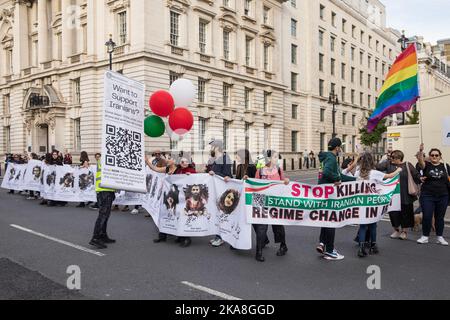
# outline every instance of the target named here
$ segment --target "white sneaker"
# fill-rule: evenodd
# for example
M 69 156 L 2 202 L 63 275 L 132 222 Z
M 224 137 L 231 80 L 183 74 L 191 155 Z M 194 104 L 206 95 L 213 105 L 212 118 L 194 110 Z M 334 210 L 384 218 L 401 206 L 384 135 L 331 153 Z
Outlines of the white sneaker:
M 392 234 L 391 234 L 390 238 L 393 239 L 399 239 L 401 235 L 402 234 L 398 231 L 396 231 Z
M 429 242 L 429 237 L 422 236 L 421 238 L 417 240 L 417 243 L 420 244 L 428 244 Z
M 345 257 L 337 252 L 337 250 L 335 250 L 331 253 L 325 252 L 324 259 L 329 260 L 333 260 L 337 261 L 339 260 L 343 260 Z
M 444 246 L 448 246 L 450 244 L 441 236 L 439 237 L 437 237 L 437 244 L 440 244 Z
M 212 245 L 216 240 L 216 238 L 214 238 L 210 240 L 209 243 Z
M 136 215 L 140 213 L 139 212 L 137 209 L 133 209 L 131 212 L 132 215 Z
M 219 247 L 225 243 L 222 239 L 216 239 L 212 244 L 212 246 L 217 247 Z

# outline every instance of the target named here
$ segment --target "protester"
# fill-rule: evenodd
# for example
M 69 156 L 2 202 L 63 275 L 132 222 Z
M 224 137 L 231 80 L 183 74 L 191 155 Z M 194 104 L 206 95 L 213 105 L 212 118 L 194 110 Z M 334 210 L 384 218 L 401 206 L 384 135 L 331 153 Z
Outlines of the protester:
M 388 174 L 375 170 L 375 162 L 371 153 L 365 152 L 359 159 L 358 164 L 358 168 L 355 174 L 356 180 L 367 180 L 374 181 L 381 184 L 384 180 L 393 178 L 401 172 L 403 168 L 398 168 L 394 173 Z M 368 224 L 360 225 L 359 232 L 359 247 L 357 255 L 361 258 L 367 256 L 367 253 L 365 249 L 366 237 L 366 233 L 369 229 L 370 234 L 369 251 L 370 254 L 378 254 L 379 250 L 377 244 L 377 223 Z
M 27 200 L 34 200 L 39 198 L 38 194 L 40 193 L 33 191 L 29 191 L 29 197 L 28 195 Z M 33 153 L 31 153 L 30 158 L 32 160 L 38 160 L 38 158 L 37 154 Z
M 63 163 L 67 165 L 72 165 L 73 161 L 72 163 L 72 156 L 68 151 L 66 148 L 65 153 L 63 160 Z
M 82 151 L 80 155 L 80 168 L 89 168 L 90 165 L 89 160 L 90 162 L 88 155 L 86 151 Z M 85 202 L 80 202 L 80 204 L 76 207 L 83 208 L 86 206 Z
M 337 159 L 338 155 L 340 155 L 342 151 L 342 141 L 338 138 L 332 138 L 328 144 L 328 148 L 329 152 L 322 152 L 319 154 L 319 158 L 321 169 L 319 176 L 318 184 L 333 184 L 338 185 L 344 182 L 357 180 L 353 177 L 348 176 L 341 173 Z M 320 239 L 320 243 L 316 249 L 321 254 L 323 254 L 325 259 L 330 260 L 340 260 L 344 259 L 344 256 L 338 253 L 334 246 L 335 232 L 335 228 L 321 228 Z
M 449 197 L 449 179 L 450 167 L 446 164 L 442 163 L 442 154 L 439 149 L 433 148 L 429 153 L 430 161 L 426 162 L 423 156 L 424 145 L 420 145 L 419 162 L 420 166 L 423 170 L 423 182 L 420 199 L 423 215 L 422 225 L 423 235 L 417 242 L 420 244 L 424 244 L 428 243 L 431 230 L 433 214 L 435 219 L 435 226 L 437 239 L 437 243 L 448 247 L 448 242 L 443 238 L 444 226 L 444 219 L 448 205 Z
M 421 184 L 420 175 L 412 164 L 404 162 L 404 152 L 395 149 L 390 156 L 390 160 L 379 163 L 376 167 L 377 170 L 389 174 L 395 172 L 399 167 L 403 169 L 400 175 L 401 203 L 401 211 L 391 212 L 389 214 L 392 226 L 394 228 L 394 232 L 390 237 L 393 239 L 397 239 L 406 240 L 408 236 L 408 229 L 414 228 L 414 203 L 418 198 L 409 194 L 408 185 L 408 172 L 407 165 L 415 184 Z
M 15 164 L 19 164 L 21 163 L 20 156 L 18 154 L 14 154 L 11 158 L 9 162 L 10 163 Z M 15 191 L 11 189 L 8 193 L 10 194 L 14 194 Z
M 115 190 L 103 188 L 100 187 L 101 183 L 101 172 L 102 168 L 100 159 L 97 160 L 96 184 L 97 199 L 97 203 L 99 207 L 99 214 L 95 224 L 93 237 L 89 244 L 98 248 L 99 249 L 106 249 L 108 244 L 116 243 L 116 240 L 109 238 L 107 231 L 107 225 L 111 212 L 112 204 L 115 198 Z
M 214 162 L 212 164 L 212 168 L 209 174 L 213 176 L 216 175 L 223 177 L 225 182 L 228 182 L 231 177 L 232 179 L 232 162 L 230 158 L 224 151 L 223 145 L 223 141 L 219 140 L 213 140 L 210 142 L 211 150 L 211 154 L 214 154 L 215 156 Z M 215 247 L 219 247 L 225 243 L 218 234 L 214 239 L 210 240 L 210 244 Z
M 280 164 L 281 157 L 275 150 L 267 150 L 263 152 L 266 164 L 264 168 L 257 170 L 256 175 L 256 179 L 271 180 L 282 180 L 287 186 L 289 183 L 289 179 L 285 178 L 283 170 Z M 256 256 L 256 260 L 262 262 L 266 261 L 262 254 L 262 250 L 266 243 L 268 238 L 267 235 L 268 225 L 255 225 L 254 227 L 256 234 L 257 241 Z M 285 235 L 285 229 L 283 225 L 272 225 L 272 229 L 275 237 L 275 243 L 280 243 L 280 247 L 277 252 L 277 256 L 284 256 L 288 251 Z
M 153 164 L 155 162 L 146 157 L 146 162 L 149 167 L 153 170 L 160 173 L 165 173 L 168 175 L 177 175 L 184 174 L 188 175 L 196 173 L 195 167 L 189 163 L 188 159 L 184 157 L 180 159 L 180 164 L 178 165 L 176 164 L 176 160 L 167 154 L 165 164 L 166 162 L 166 168 L 159 167 Z M 177 240 L 181 247 L 186 247 L 190 246 L 192 241 L 190 237 L 178 237 Z M 154 240 L 154 243 L 167 242 L 167 234 L 159 232 L 158 238 Z
M 50 164 L 52 161 L 52 155 L 51 153 L 47 153 L 45 156 L 44 160 L 41 162 L 46 165 L 50 165 Z M 40 204 L 41 205 L 48 205 L 50 203 L 49 200 L 47 200 L 43 198 L 42 199 L 42 200 Z
M 304 166 L 307 170 L 308 169 L 310 168 L 309 157 L 308 151 L 305 149 L 303 153 L 303 156 Z
M 309 154 L 309 159 L 311 169 L 313 166 L 315 169 L 315 165 L 316 161 L 314 152 L 311 149 L 311 152 Z
M 53 150 L 51 154 L 50 162 L 49 165 L 63 166 L 63 158 L 59 152 L 60 151 L 54 150 Z M 48 205 L 49 207 L 60 206 L 66 206 L 67 204 L 67 202 L 59 201 L 48 200 Z

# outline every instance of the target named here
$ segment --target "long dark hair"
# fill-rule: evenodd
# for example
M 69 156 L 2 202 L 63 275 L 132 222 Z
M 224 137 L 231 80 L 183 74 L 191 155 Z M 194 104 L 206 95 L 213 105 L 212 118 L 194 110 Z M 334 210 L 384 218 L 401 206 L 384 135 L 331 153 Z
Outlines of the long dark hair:
M 240 164 L 238 168 L 237 176 L 241 176 L 241 178 L 246 175 L 248 174 L 248 169 L 249 165 L 253 164 L 253 162 L 249 150 L 245 149 L 241 149 L 237 151 L 236 150 L 236 155 L 244 162 Z
M 365 154 L 362 154 L 359 160 L 358 165 L 359 163 L 360 177 L 364 180 L 368 180 L 370 175 L 370 171 L 374 169 L 375 169 L 375 162 L 373 157 L 371 153 L 367 152 L 363 153 Z
M 87 153 L 86 151 L 82 151 L 80 155 L 80 161 L 82 164 L 87 161 L 88 162 L 89 162 L 89 158 Z

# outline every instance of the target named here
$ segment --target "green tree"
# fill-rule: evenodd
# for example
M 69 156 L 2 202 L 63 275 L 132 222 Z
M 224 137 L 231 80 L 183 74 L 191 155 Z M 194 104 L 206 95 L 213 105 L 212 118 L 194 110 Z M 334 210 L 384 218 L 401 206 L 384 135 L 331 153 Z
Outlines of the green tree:
M 407 116 L 407 120 L 406 124 L 408 125 L 412 125 L 419 124 L 420 119 L 420 115 L 419 111 L 418 111 L 414 108 L 411 114 L 407 113 L 406 116 Z
M 377 125 L 373 132 L 369 133 L 367 130 L 367 121 L 366 124 L 359 130 L 361 137 L 361 142 L 364 146 L 371 147 L 381 142 L 383 138 L 383 134 L 388 131 L 387 130 L 386 123 L 386 118 L 383 118 Z M 369 116 L 365 118 L 367 120 L 369 119 L 373 111 L 370 111 Z

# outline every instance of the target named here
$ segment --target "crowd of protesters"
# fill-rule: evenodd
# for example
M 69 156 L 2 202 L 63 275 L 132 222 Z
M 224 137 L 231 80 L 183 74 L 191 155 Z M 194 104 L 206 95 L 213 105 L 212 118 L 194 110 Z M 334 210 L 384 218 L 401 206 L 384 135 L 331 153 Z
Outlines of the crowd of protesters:
M 371 152 L 362 153 L 353 158 L 345 159 L 340 167 L 338 161 L 343 145 L 340 139 L 334 138 L 328 143 L 328 152 L 321 152 L 319 156 L 320 164 L 318 184 L 333 184 L 337 186 L 344 182 L 360 180 L 383 181 L 400 175 L 401 205 L 400 211 L 389 213 L 393 231 L 390 238 L 404 240 L 408 239 L 408 231 L 415 227 L 415 215 L 421 214 L 423 236 L 417 242 L 422 245 L 429 242 L 431 230 L 434 229 L 437 237 L 436 242 L 442 245 L 449 245 L 443 236 L 444 228 L 444 219 L 449 201 L 450 180 L 449 175 L 450 167 L 443 162 L 441 151 L 434 148 L 425 156 L 423 144 L 419 148 L 416 165 L 404 161 L 405 155 L 400 150 L 390 151 L 377 164 Z M 285 176 L 282 164 L 282 157 L 276 150 L 264 150 L 257 163 L 253 162 L 249 150 L 242 149 L 233 154 L 226 153 L 221 140 L 212 140 L 209 159 L 203 169 L 196 166 L 189 155 L 182 152 L 175 154 L 156 151 L 150 157 L 146 157 L 147 166 L 157 172 L 173 175 L 189 175 L 199 173 L 221 176 L 227 184 L 232 178 L 243 180 L 251 178 L 282 181 L 287 185 L 290 181 Z M 79 166 L 86 168 L 93 164 L 97 164 L 96 187 L 98 201 L 89 208 L 99 210 L 91 245 L 104 250 L 108 245 L 117 242 L 107 236 L 106 227 L 111 211 L 118 210 L 118 206 L 113 206 L 114 190 L 101 188 L 101 156 L 98 152 L 95 156 L 95 163 L 91 163 L 87 152 L 81 152 Z M 370 254 L 374 255 L 380 252 L 377 242 L 377 223 L 367 225 L 361 225 L 355 240 L 358 244 L 357 256 L 363 258 Z M 7 155 L 6 167 L 11 163 L 25 163 L 30 159 L 41 160 L 49 165 L 73 164 L 72 157 L 69 152 L 63 153 L 55 151 L 39 158 L 34 152 L 28 156 Z M 336 228 L 321 228 L 317 250 L 326 260 L 341 260 L 345 257 L 339 253 L 334 245 Z M 256 236 L 256 261 L 265 262 L 263 250 L 270 242 L 267 232 L 269 225 L 253 225 Z M 280 257 L 286 255 L 288 250 L 284 225 L 272 227 L 275 241 L 281 245 L 275 254 Z M 185 248 L 191 245 L 192 239 L 188 237 L 177 237 L 175 241 Z M 66 202 L 42 200 L 41 204 L 51 206 L 66 206 Z M 225 243 L 217 234 L 209 243 L 217 248 Z M 160 232 L 154 242 L 159 243 L 167 241 L 168 235 Z M 39 192 L 28 192 L 28 199 L 39 199 Z M 131 214 L 138 214 L 141 206 L 135 206 Z M 233 161 L 237 162 L 236 175 L 232 173 Z M 305 155 L 310 156 L 311 163 L 315 157 L 313 151 L 308 155 L 305 150 Z M 414 203 L 419 200 L 420 204 L 418 209 L 414 211 Z M 86 207 L 90 203 L 80 203 L 77 207 Z M 129 211 L 128 205 L 122 211 Z

